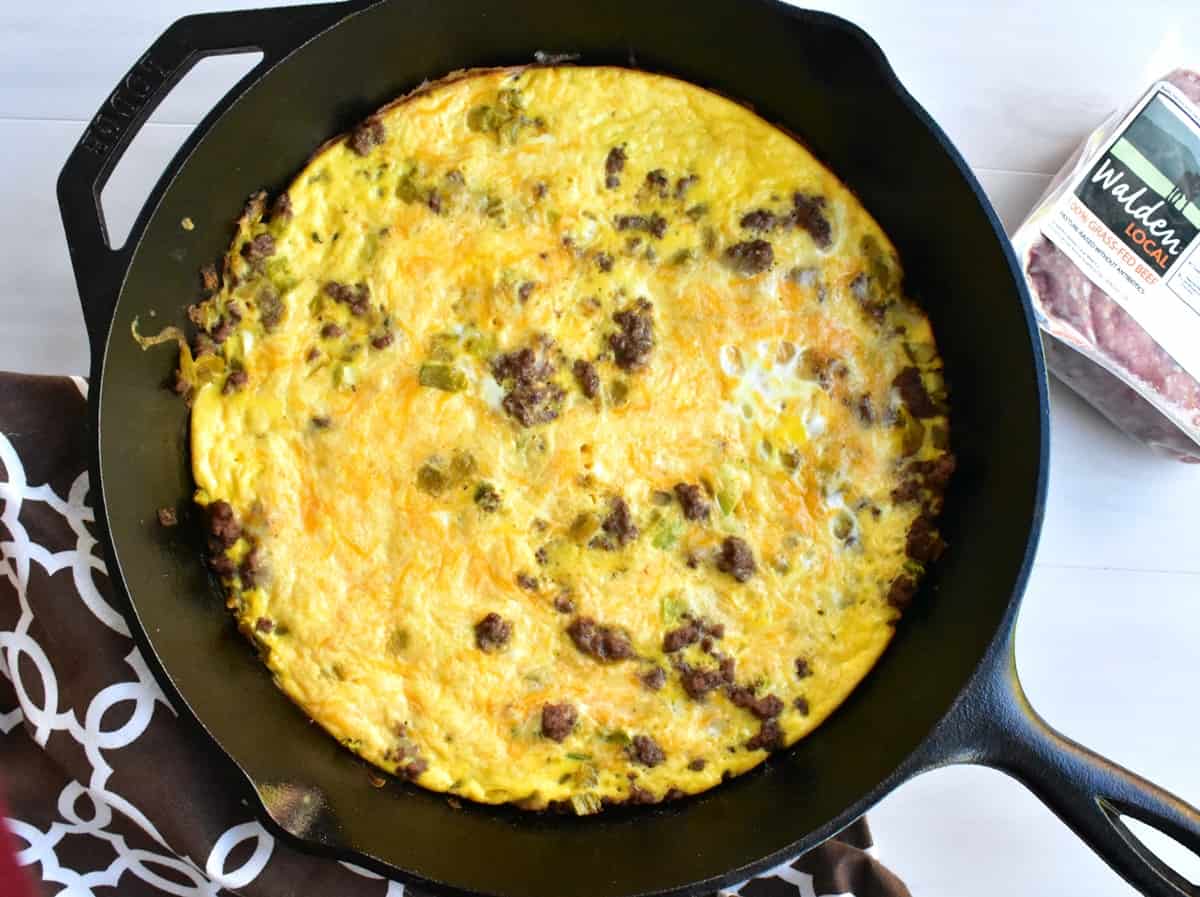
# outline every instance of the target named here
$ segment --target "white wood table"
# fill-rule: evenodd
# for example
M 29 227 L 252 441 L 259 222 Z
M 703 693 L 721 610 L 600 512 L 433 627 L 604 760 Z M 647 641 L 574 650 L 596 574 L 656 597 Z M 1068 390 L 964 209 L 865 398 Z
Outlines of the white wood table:
M 1123 437 L 1061 385 L 1054 383 L 1050 501 L 1042 543 L 1019 625 L 1018 652 L 1022 677 L 1034 707 L 1064 732 L 1200 805 L 1200 670 L 1200 468 L 1160 459 Z M 946 130 L 975 170 L 1008 228 L 1013 229 L 1080 137 L 1152 78 L 1181 61 L 1200 68 L 1200 9 L 1193 0 L 1029 2 L 928 2 L 919 6 L 880 0 L 816 3 L 861 24 L 880 43 L 904 83 Z M 88 349 L 53 192 L 56 174 L 87 120 L 135 58 L 172 19 L 191 12 L 248 5 L 226 0 L 45 0 L 0 5 L 0 368 L 45 373 L 86 373 Z M 975 768 L 951 768 L 922 776 L 885 799 L 870 815 L 881 854 L 918 895 L 1097 897 L 1132 893 L 1030 794 L 1001 774 Z M 235 58 L 208 61 L 161 106 L 104 195 L 111 222 L 123 233 L 155 176 L 213 100 L 246 66 Z M 1194 880 L 1200 879 L 1200 862 L 1170 843 L 1161 851 Z

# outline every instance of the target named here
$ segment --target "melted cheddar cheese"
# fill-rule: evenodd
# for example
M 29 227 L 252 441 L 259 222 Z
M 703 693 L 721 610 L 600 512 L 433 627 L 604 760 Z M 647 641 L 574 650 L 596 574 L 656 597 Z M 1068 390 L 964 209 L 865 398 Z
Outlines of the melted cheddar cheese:
M 948 470 L 945 392 L 929 322 L 900 292 L 900 266 L 889 240 L 848 190 L 795 140 L 738 104 L 679 80 L 617 68 L 550 67 L 466 72 L 397 102 L 320 150 L 275 204 L 256 196 L 239 223 L 218 289 L 191 315 L 201 334 L 180 366 L 194 389 L 191 436 L 197 502 L 211 512 L 210 562 L 281 689 L 349 749 L 390 772 L 477 801 L 541 808 L 564 801 L 582 814 L 614 801 L 648 802 L 707 789 L 809 733 L 841 703 L 883 652 L 923 566 L 942 547 L 930 526 Z

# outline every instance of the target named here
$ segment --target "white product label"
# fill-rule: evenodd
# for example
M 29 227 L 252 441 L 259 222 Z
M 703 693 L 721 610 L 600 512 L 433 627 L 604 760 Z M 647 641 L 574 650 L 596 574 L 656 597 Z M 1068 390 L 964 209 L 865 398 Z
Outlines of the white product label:
M 1115 300 L 1191 375 L 1200 380 L 1200 111 L 1172 85 L 1159 81 L 1150 89 L 1057 202 L 1042 224 L 1043 234 L 1069 256 L 1093 282 Z

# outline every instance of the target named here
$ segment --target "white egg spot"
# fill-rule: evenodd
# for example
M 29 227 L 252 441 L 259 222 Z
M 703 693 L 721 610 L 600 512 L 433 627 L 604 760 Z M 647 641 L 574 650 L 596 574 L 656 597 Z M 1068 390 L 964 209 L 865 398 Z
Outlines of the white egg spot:
M 743 371 L 741 359 L 741 354 L 737 347 L 730 345 L 724 345 L 719 349 L 718 358 L 721 369 L 727 376 L 736 377 L 740 375 Z
M 799 272 L 796 281 L 799 286 L 808 288 L 814 286 L 817 281 L 817 270 L 814 268 L 805 268 Z
M 826 428 L 826 421 L 823 415 L 815 409 L 809 409 L 804 418 L 803 423 L 806 433 L 810 439 L 818 437 L 824 433 Z
M 504 395 L 504 391 L 500 384 L 490 374 L 483 377 L 481 385 L 481 392 L 485 402 L 490 408 L 496 411 L 500 411 L 502 407 L 502 402 Z

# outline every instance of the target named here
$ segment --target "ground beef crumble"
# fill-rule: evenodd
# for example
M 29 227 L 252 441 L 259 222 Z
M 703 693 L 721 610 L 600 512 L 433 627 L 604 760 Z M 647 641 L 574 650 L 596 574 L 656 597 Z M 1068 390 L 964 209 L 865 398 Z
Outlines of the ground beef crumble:
M 725 658 L 717 668 L 709 668 L 695 667 L 683 662 L 677 662 L 676 666 L 679 673 L 681 685 L 688 696 L 694 700 L 703 700 L 710 692 L 733 683 L 733 669 L 732 658 Z
M 809 233 L 818 248 L 827 249 L 831 244 L 831 227 L 825 213 L 826 199 L 822 197 L 796 192 L 793 196 L 793 206 L 790 216 L 790 223 Z
M 509 641 L 512 633 L 512 625 L 494 612 L 490 612 L 474 625 L 476 646 L 487 654 L 503 648 Z
M 259 262 L 275 254 L 275 244 L 274 239 L 269 233 L 262 233 L 243 244 L 241 248 L 241 255 L 248 261 L 252 263 Z
M 906 610 L 910 605 L 916 593 L 918 584 L 914 577 L 907 575 L 901 575 L 891 582 L 887 596 L 887 602 L 893 607 L 901 611 Z
M 719 570 L 728 574 L 739 582 L 746 582 L 755 574 L 757 567 L 752 551 L 745 541 L 735 536 L 730 536 L 723 539 L 716 563 Z
M 550 379 L 556 372 L 554 365 L 540 352 L 529 346 L 497 357 L 492 361 L 492 373 L 496 380 L 509 390 L 501 402 L 506 413 L 524 427 L 529 427 L 550 422 L 558 417 L 561 403 L 566 394 L 563 388 Z
M 643 685 L 648 689 L 652 691 L 658 691 L 662 689 L 666 682 L 666 672 L 661 667 L 655 666 L 650 670 L 642 674 L 639 678 Z
M 544 736 L 560 744 L 574 729 L 578 715 L 575 706 L 567 702 L 553 704 L 548 703 L 543 706 L 541 716 L 541 731 Z
M 666 758 L 663 750 L 660 746 L 652 737 L 645 735 L 635 735 L 629 749 L 631 758 L 638 764 L 652 768 L 664 762 Z
M 348 306 L 352 314 L 356 316 L 363 316 L 369 308 L 370 294 L 370 289 L 364 282 L 351 286 L 334 281 L 326 283 L 323 288 L 323 293 L 335 301 Z
M 579 651 L 601 662 L 612 662 L 628 659 L 634 656 L 633 646 L 628 635 L 622 630 L 614 626 L 599 624 L 592 617 L 582 616 L 575 618 L 567 628 L 567 633 Z
M 777 223 L 776 215 L 767 209 L 758 209 L 744 215 L 739 223 L 742 228 L 759 232 L 766 232 L 774 229 Z
M 593 538 L 589 544 L 590 547 L 606 550 L 615 550 L 633 541 L 639 536 L 640 532 L 634 521 L 627 502 L 621 496 L 615 496 L 610 499 L 609 512 L 601 523 L 602 533 Z
M 589 399 L 593 399 L 598 395 L 600 387 L 600 380 L 594 364 L 583 359 L 579 359 L 574 362 L 573 373 L 582 393 Z
M 915 519 L 909 530 L 906 545 L 906 553 L 912 559 L 922 563 L 929 563 L 936 560 L 943 552 L 945 545 L 935 528 L 933 520 L 928 515 L 923 515 Z
M 375 146 L 382 144 L 386 135 L 382 122 L 373 117 L 367 119 L 358 125 L 347 139 L 348 146 L 354 153 L 360 156 L 367 156 Z
M 771 243 L 761 239 L 756 239 L 731 245 L 725 249 L 722 257 L 727 266 L 739 274 L 746 276 L 751 276 L 759 274 L 769 269 L 774 262 L 774 252 Z
M 692 620 L 683 625 L 666 633 L 663 640 L 663 652 L 668 653 L 674 653 L 700 640 L 701 634 L 700 627 Z
M 699 485 L 689 484 L 680 482 L 673 487 L 674 493 L 679 502 L 685 516 L 688 520 L 695 521 L 707 520 L 710 516 L 711 506 L 705 495 L 704 490 Z
M 750 750 L 764 750 L 769 751 L 777 749 L 783 746 L 783 732 L 777 720 L 773 718 L 763 721 L 759 731 L 746 742 L 745 747 Z
M 612 318 L 620 329 L 617 333 L 610 335 L 608 341 L 613 352 L 616 364 L 623 370 L 629 371 L 644 367 L 655 344 L 653 328 L 652 304 L 644 298 L 639 298 L 633 305 L 613 314 Z
M 237 520 L 233 509 L 229 502 L 222 500 L 218 500 L 211 503 L 207 508 L 208 516 L 208 531 L 212 541 L 218 548 L 228 548 L 235 544 L 242 532 L 241 526 Z
M 607 155 L 604 163 L 605 175 L 605 186 L 610 189 L 616 189 L 620 184 L 620 175 L 624 168 L 627 160 L 627 155 L 623 146 L 614 146 Z
M 731 702 L 736 706 L 748 710 L 756 717 L 761 720 L 768 720 L 777 717 L 784 708 L 784 702 L 775 695 L 756 696 L 753 688 L 743 685 L 728 686 L 727 694 Z
M 915 367 L 910 366 L 903 369 L 896 377 L 893 382 L 893 386 L 897 389 L 904 404 L 913 415 L 918 418 L 924 418 L 935 417 L 938 413 L 938 409 L 925 387 L 920 371 Z

